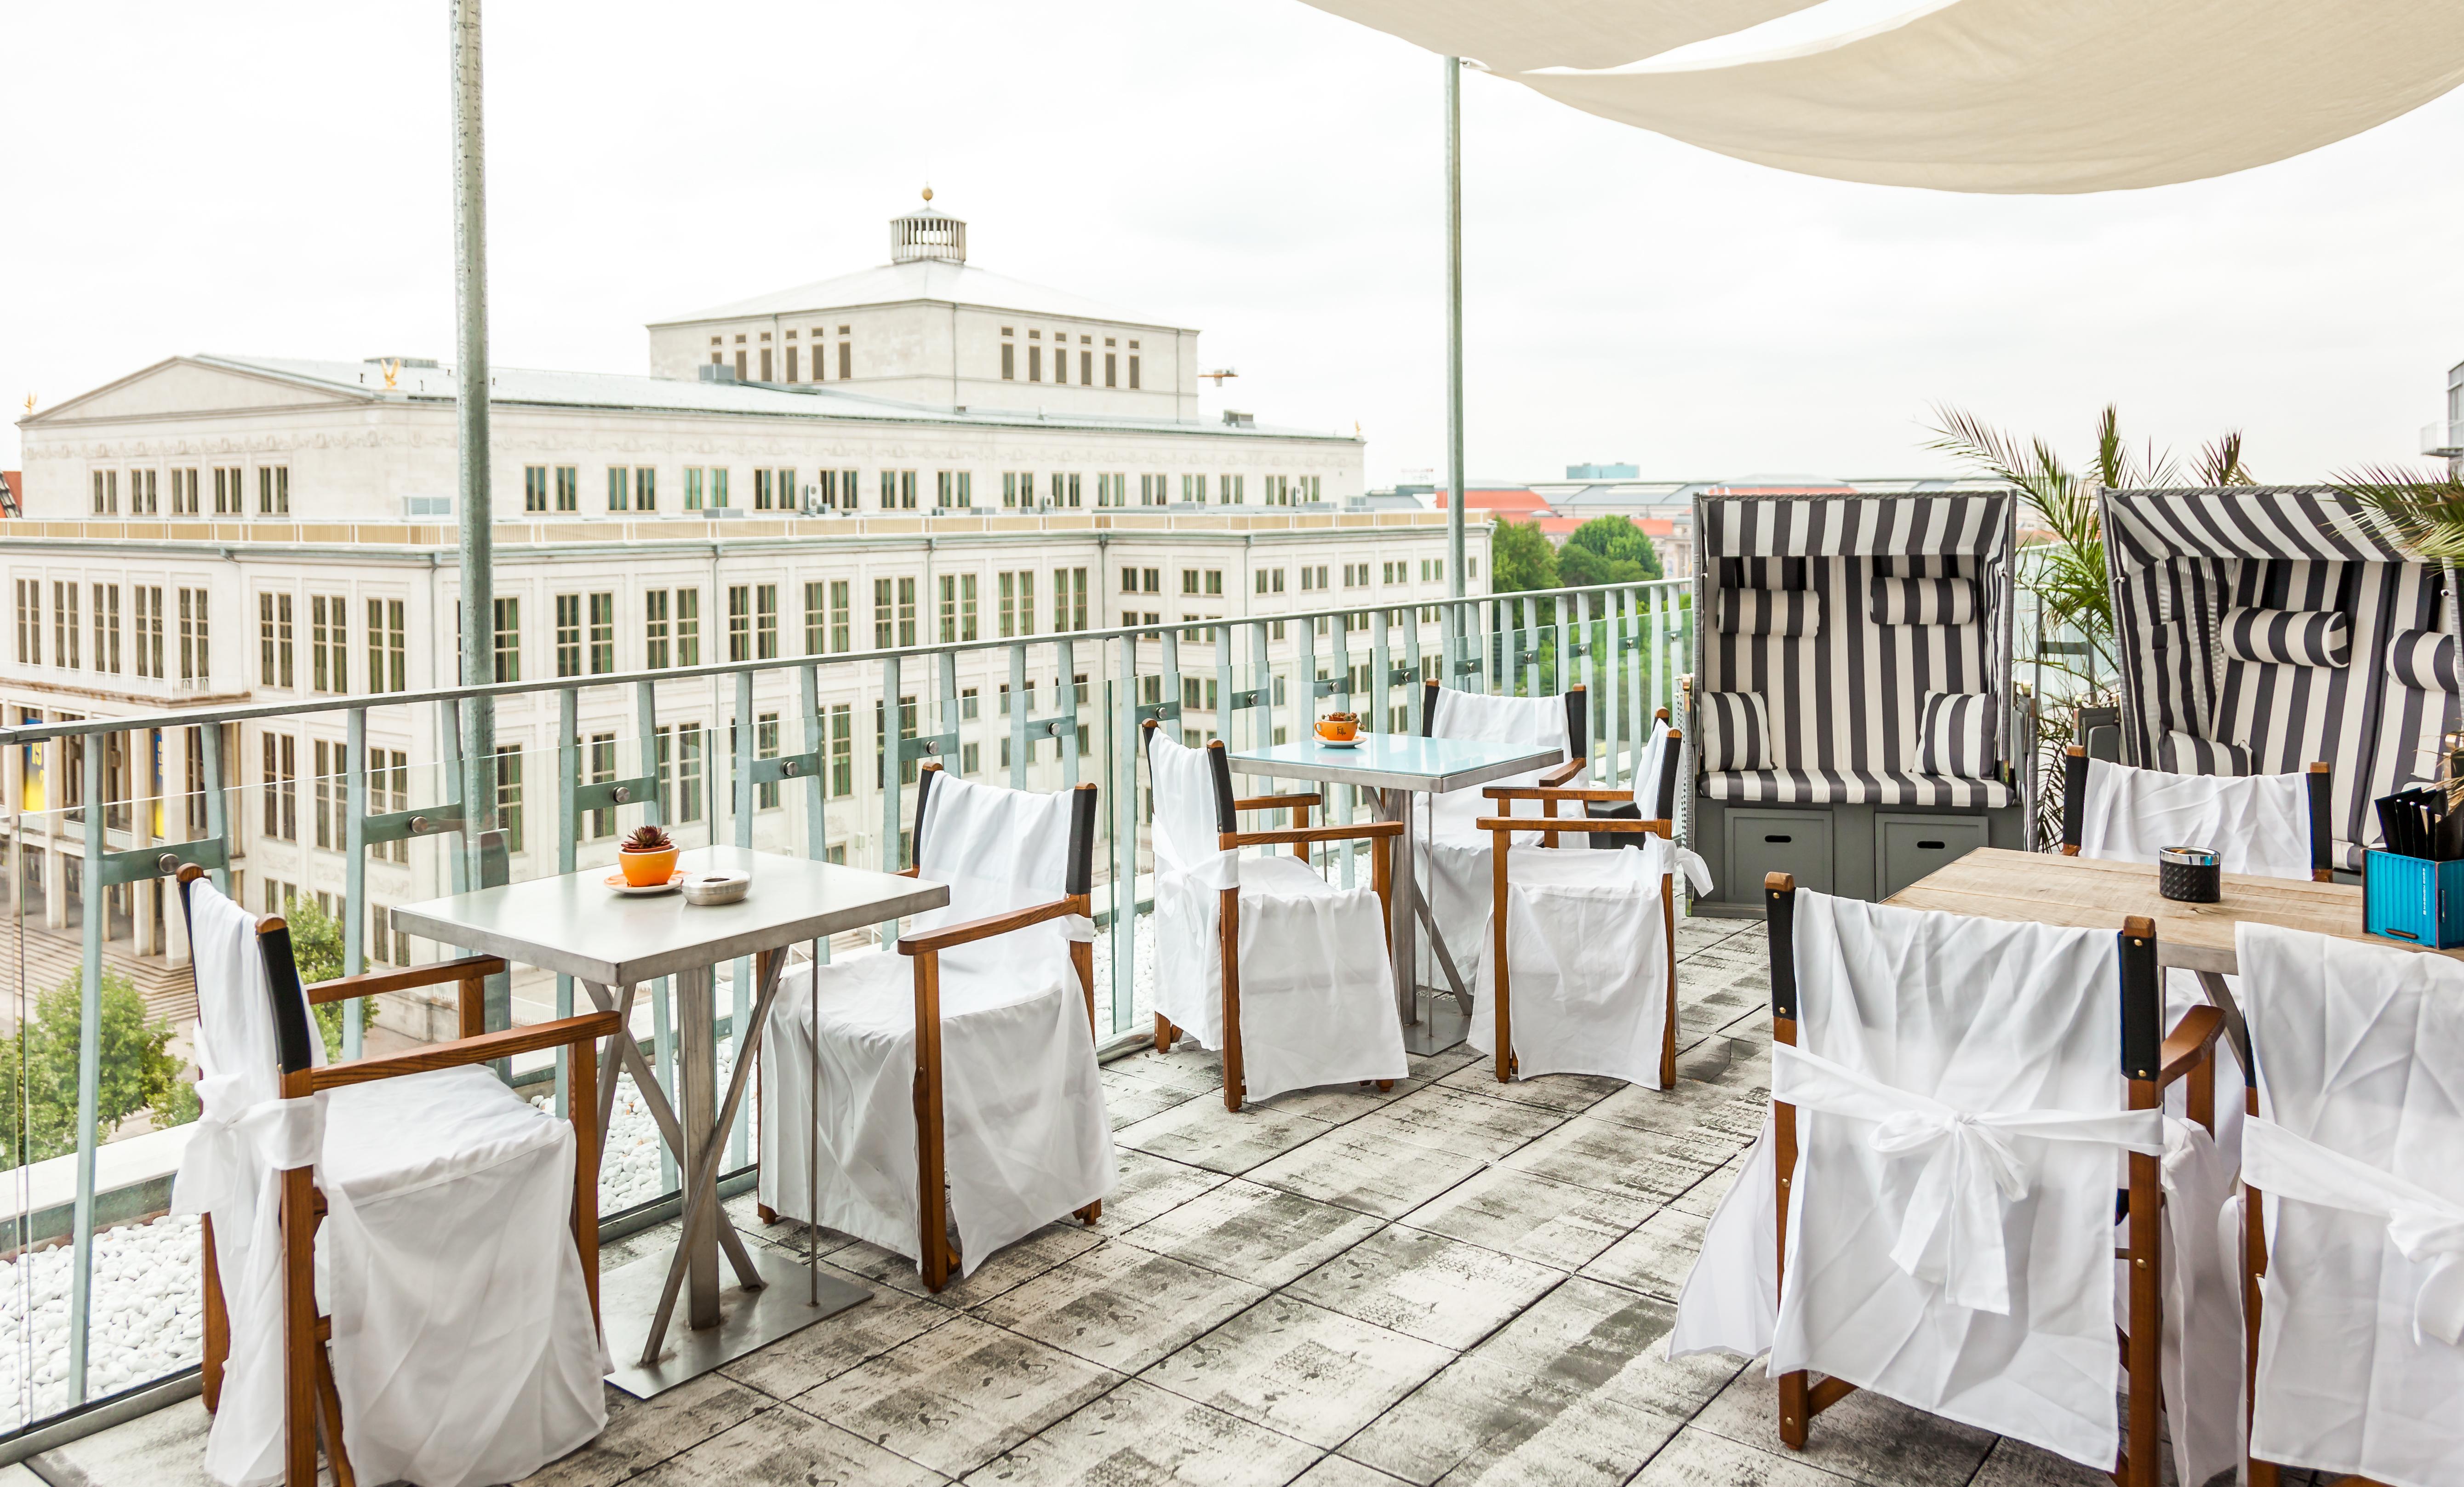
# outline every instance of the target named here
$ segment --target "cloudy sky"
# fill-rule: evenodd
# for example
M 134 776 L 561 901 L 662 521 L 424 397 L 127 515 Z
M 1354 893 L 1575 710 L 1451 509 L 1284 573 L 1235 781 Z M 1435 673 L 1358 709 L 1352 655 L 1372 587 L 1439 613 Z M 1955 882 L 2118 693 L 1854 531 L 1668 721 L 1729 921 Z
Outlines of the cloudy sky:
M 1373 484 L 1442 460 L 1440 61 L 1289 0 L 1080 0 L 1073 4 L 495 4 L 487 18 L 494 349 L 499 364 L 627 372 L 645 366 L 644 321 L 884 261 L 885 225 L 926 183 L 969 227 L 973 262 L 1203 329 L 1201 361 L 1242 374 L 1209 401 L 1278 423 L 1365 431 Z M 2099 197 L 1974 198 L 1794 178 L 1629 130 L 1478 75 L 1465 79 L 1468 439 L 1475 475 L 1546 479 L 1574 460 L 1631 460 L 1651 475 L 1714 478 L 1768 470 L 1884 475 L 1944 469 L 1922 448 L 1928 407 L 1953 404 L 2081 452 L 2097 408 L 2115 401 L 2132 433 L 2181 448 L 2238 426 L 2261 476 L 2294 480 L 2411 456 L 2464 345 L 2464 193 L 2453 188 L 2464 104 L 2456 96 L 2315 155 L 2216 182 Z M 0 0 L 11 138 L 0 177 L 0 397 L 55 402 L 178 352 L 448 356 L 452 339 L 446 9 L 441 2 L 209 6 Z M 0 467 L 16 463 L 16 431 L 0 427 Z

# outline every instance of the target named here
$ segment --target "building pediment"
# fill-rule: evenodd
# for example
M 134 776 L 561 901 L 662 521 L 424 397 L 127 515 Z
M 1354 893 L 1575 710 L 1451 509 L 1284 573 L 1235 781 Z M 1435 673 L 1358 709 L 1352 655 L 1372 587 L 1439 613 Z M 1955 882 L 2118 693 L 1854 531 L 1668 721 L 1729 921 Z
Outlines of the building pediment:
M 202 357 L 174 357 L 20 420 L 26 428 L 73 424 L 356 405 L 375 401 L 367 394 L 319 379 L 290 374 Z

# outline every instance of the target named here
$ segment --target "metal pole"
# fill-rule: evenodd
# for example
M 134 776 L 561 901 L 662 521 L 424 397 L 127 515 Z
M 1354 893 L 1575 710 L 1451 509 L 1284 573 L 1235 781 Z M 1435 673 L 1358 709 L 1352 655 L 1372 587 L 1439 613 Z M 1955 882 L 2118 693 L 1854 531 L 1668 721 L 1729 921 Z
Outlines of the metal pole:
M 1449 593 L 1459 599 L 1466 594 L 1465 514 L 1466 496 L 1463 422 L 1462 197 L 1460 133 L 1460 82 L 1463 67 L 1460 57 L 1444 56 L 1444 145 L 1446 227 L 1447 382 L 1448 532 Z
M 456 233 L 458 502 L 462 677 L 465 687 L 482 687 L 494 682 L 490 384 L 487 339 L 480 0 L 451 0 L 451 64 L 454 115 L 453 168 Z M 495 825 L 494 699 L 482 696 L 464 699 L 462 750 L 464 827 L 463 843 L 475 881 L 479 834 Z

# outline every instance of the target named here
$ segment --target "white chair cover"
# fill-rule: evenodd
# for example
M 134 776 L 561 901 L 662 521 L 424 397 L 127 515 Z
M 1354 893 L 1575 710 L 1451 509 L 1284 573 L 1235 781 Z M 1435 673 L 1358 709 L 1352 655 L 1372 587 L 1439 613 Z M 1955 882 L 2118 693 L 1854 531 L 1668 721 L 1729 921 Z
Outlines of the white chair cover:
M 2178 845 L 2204 846 L 2219 852 L 2224 872 L 2308 880 L 2312 866 L 2306 776 L 2299 774 L 2233 777 L 2179 775 L 2091 759 L 2081 822 L 2080 856 L 2154 864 L 2160 848 Z
M 1082 919 L 1074 927 L 1055 920 L 939 954 L 946 1172 L 964 1275 L 1007 1244 L 1108 1194 L 1117 1174 L 1081 984 L 1068 953 L 1072 937 L 1089 934 Z M 875 951 L 785 972 L 762 1050 L 761 1202 L 779 1214 L 818 1223 L 919 1260 L 913 958 Z M 923 821 L 920 877 L 951 886 L 950 905 L 914 918 L 913 933 L 1064 897 L 1072 792 L 1039 795 L 983 786 L 942 773 L 930 790 Z M 806 1190 L 808 1131 L 819 1131 L 819 1213 Z M 820 1095 L 818 1114 L 810 1085 L 818 977 Z
M 1220 891 L 1237 884 L 1241 894 L 1239 942 L 1243 1081 L 1249 1099 L 1266 1099 L 1296 1088 L 1407 1076 L 1382 907 L 1372 888 L 1339 889 L 1288 853 L 1243 856 L 1219 849 L 1213 772 L 1204 751 L 1188 749 L 1157 730 L 1146 748 L 1155 813 L 1156 974 L 1155 1009 L 1209 1049 L 1222 1047 Z
M 2244 1005 L 2258 1066 L 2262 1114 L 2245 1131 L 2244 1178 L 2265 1195 L 2270 1260 L 2264 1282 L 2251 1450 L 2262 1461 L 2361 1476 L 2397 1487 L 2463 1481 L 2464 1321 L 2464 968 L 2441 957 L 2245 923 L 2235 932 Z
M 1674 731 L 1666 718 L 1655 718 L 1639 765 L 1634 776 L 1637 803 L 1646 818 L 1651 818 L 1658 802 L 1660 783 L 1663 771 L 1676 768 L 1677 760 L 1669 756 Z
M 1494 813 L 1480 785 L 1430 797 L 1414 804 L 1421 814 L 1422 891 L 1456 965 L 1467 978 L 1475 975 L 1487 942 L 1491 894 L 1490 837 L 1476 828 L 1478 819 Z M 1444 688 L 1437 694 L 1430 729 L 1432 737 L 1467 739 L 1557 750 L 1560 761 L 1569 756 L 1564 698 L 1495 696 Z M 1544 769 L 1494 782 L 1503 785 L 1534 785 Z M 1515 845 L 1537 845 L 1542 838 L 1536 833 L 1515 837 Z
M 1769 1131 L 1714 1217 L 1682 1298 L 1670 1352 L 1771 1350 L 1771 1370 L 1828 1373 L 1942 1416 L 2019 1438 L 2087 1464 L 2110 1468 L 2119 1451 L 2112 1218 L 2119 1148 L 2162 1152 L 2160 1112 L 2124 1110 L 2117 1037 L 2118 956 L 2113 934 L 1907 910 L 1799 891 L 1794 905 L 1799 1044 L 1774 1046 L 1773 1096 L 1798 1105 L 1799 1178 L 1793 1186 L 1787 1280 L 1775 1309 L 1766 1301 L 1775 1238 Z
M 1560 1073 L 1601 1075 L 1657 1089 L 1669 995 L 1668 934 L 1661 900 L 1662 884 L 1682 866 L 1700 892 L 1709 890 L 1708 870 L 1698 856 L 1653 835 L 1613 852 L 1573 848 L 1519 847 L 1510 850 L 1507 948 L 1511 971 L 1509 1015 L 1519 1078 Z M 1483 1054 L 1494 1054 L 1495 957 L 1482 956 L 1466 1043 Z
M 603 1377 L 611 1367 L 593 1321 L 570 1226 L 575 1153 L 572 1126 L 531 1107 L 482 1067 L 449 1069 L 353 1085 L 301 1101 L 281 1101 L 274 1022 L 253 917 L 203 881 L 190 886 L 203 1113 L 175 1182 L 173 1212 L 210 1214 L 231 1331 L 230 1358 L 205 1456 L 209 1476 L 230 1487 L 257 1487 L 282 1477 L 282 1315 L 278 1170 L 312 1164 L 330 1209 L 318 1237 L 320 1302 L 335 1320 L 330 1353 L 344 1419 L 344 1443 L 360 1479 L 463 1487 L 518 1479 L 593 1438 L 606 1423 Z

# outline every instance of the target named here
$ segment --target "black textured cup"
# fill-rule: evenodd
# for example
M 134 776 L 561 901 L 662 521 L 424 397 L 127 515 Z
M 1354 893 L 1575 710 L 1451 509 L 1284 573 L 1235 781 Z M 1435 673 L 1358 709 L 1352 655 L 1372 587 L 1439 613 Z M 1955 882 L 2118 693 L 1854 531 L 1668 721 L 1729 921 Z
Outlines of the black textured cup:
M 2161 896 L 2168 900 L 2191 903 L 2215 903 L 2219 901 L 2221 873 L 2218 854 L 2211 849 L 2186 846 L 2161 848 L 2159 855 L 2159 888 Z

